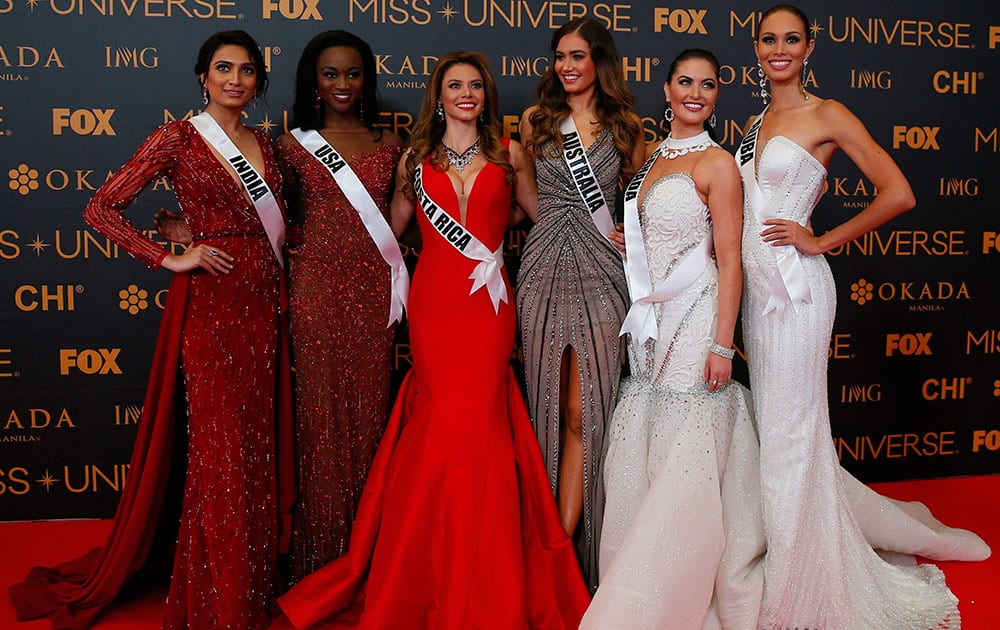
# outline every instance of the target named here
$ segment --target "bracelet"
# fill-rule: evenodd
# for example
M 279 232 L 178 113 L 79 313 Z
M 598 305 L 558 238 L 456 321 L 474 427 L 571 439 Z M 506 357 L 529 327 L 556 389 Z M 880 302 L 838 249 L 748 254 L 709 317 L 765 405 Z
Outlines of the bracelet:
M 725 347 L 717 343 L 713 342 L 709 349 L 710 352 L 727 359 L 732 359 L 735 354 L 735 348 L 731 347 Z

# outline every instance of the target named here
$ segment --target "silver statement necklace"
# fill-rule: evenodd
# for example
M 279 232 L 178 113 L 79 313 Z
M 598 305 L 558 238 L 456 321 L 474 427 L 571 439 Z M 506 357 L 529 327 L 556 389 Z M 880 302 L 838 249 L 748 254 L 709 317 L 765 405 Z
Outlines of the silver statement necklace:
M 442 142 L 446 156 L 450 164 L 454 166 L 456 170 L 460 173 L 465 169 L 480 152 L 480 139 L 478 135 L 474 142 L 470 146 L 460 153 L 451 148 Z
M 661 145 L 659 151 L 660 156 L 667 160 L 674 159 L 685 155 L 689 153 L 704 151 L 716 144 L 710 137 L 707 130 L 694 136 L 681 139 L 675 139 L 671 134 L 666 138 Z

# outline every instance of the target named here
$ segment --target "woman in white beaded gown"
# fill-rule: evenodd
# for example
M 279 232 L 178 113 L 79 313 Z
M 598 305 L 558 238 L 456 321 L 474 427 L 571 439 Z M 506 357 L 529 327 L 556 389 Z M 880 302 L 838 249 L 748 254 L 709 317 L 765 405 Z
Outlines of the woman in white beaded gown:
M 763 527 L 767 546 L 759 627 L 888 630 L 960 627 L 956 599 L 945 584 L 942 573 L 932 565 L 904 567 L 888 564 L 872 551 L 871 546 L 938 559 L 979 560 L 989 556 L 989 548 L 973 533 L 945 528 L 919 504 L 901 504 L 879 497 L 840 469 L 832 444 L 827 395 L 827 356 L 836 302 L 834 281 L 822 254 L 874 229 L 915 205 L 911 188 L 896 164 L 843 105 L 805 92 L 802 78 L 814 46 L 806 16 L 794 6 L 779 5 L 763 13 L 754 43 L 758 61 L 770 84 L 771 101 L 746 134 L 737 154 L 746 194 L 742 245 L 744 276 L 743 324 L 759 438 Z M 811 232 L 810 215 L 823 191 L 827 165 L 837 149 L 843 150 L 880 192 L 866 209 L 820 236 Z
M 719 63 L 710 52 L 695 49 L 682 52 L 671 65 L 664 88 L 667 101 L 665 113 L 670 132 L 626 189 L 625 234 L 627 256 L 626 271 L 632 304 L 621 331 L 628 334 L 632 376 L 625 380 L 610 426 L 605 466 L 606 504 L 600 550 L 600 585 L 580 627 L 588 629 L 753 628 L 761 591 L 759 560 L 763 550 L 758 501 L 757 446 L 746 389 L 731 381 L 734 331 L 741 293 L 740 237 L 742 226 L 742 186 L 734 158 L 708 135 L 719 93 Z

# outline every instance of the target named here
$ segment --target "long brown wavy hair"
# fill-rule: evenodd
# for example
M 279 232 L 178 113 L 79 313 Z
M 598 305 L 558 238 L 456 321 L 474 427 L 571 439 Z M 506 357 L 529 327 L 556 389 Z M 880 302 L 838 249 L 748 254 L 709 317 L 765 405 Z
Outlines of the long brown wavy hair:
M 641 132 L 639 124 L 632 115 L 634 99 L 625 82 L 620 59 L 612 36 L 604 26 L 592 18 L 576 18 L 564 24 L 553 34 L 550 49 L 553 53 L 553 63 L 545 73 L 536 88 L 538 100 L 537 107 L 528 117 L 533 130 L 531 149 L 536 157 L 554 157 L 562 147 L 562 135 L 558 127 L 571 113 L 566 93 L 554 69 L 554 54 L 561 39 L 568 34 L 575 33 L 581 36 L 588 44 L 597 75 L 596 96 L 596 114 L 600 124 L 611 128 L 615 146 L 621 158 L 623 171 L 630 171 L 632 150 Z M 543 155 L 540 146 L 551 139 L 557 148 L 553 155 Z
M 428 155 L 433 168 L 443 171 L 449 166 L 441 141 L 446 128 L 446 121 L 439 119 L 435 110 L 440 97 L 444 74 L 453 66 L 462 64 L 471 66 L 479 72 L 482 78 L 485 96 L 484 110 L 477 123 L 480 140 L 480 151 L 487 160 L 496 164 L 505 170 L 507 182 L 512 181 L 514 170 L 510 162 L 508 151 L 501 142 L 502 135 L 499 114 L 499 96 L 487 57 L 480 52 L 456 51 L 445 54 L 438 60 L 431 73 L 418 118 L 413 128 L 409 152 L 405 164 L 408 181 L 403 190 L 409 197 L 413 195 L 412 183 L 414 174 Z

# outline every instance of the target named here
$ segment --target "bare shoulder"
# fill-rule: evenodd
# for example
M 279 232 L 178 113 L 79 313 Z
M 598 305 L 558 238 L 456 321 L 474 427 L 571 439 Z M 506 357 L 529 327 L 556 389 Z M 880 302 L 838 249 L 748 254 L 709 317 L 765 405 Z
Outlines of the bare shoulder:
M 734 155 L 730 153 L 725 149 L 717 146 L 713 146 L 708 149 L 703 159 L 699 162 L 699 166 L 703 166 L 711 169 L 714 171 L 720 171 L 738 175 L 738 169 Z
M 825 124 L 829 124 L 842 123 L 848 120 L 857 120 L 851 111 L 842 103 L 834 99 L 824 99 L 815 107 L 816 116 Z

